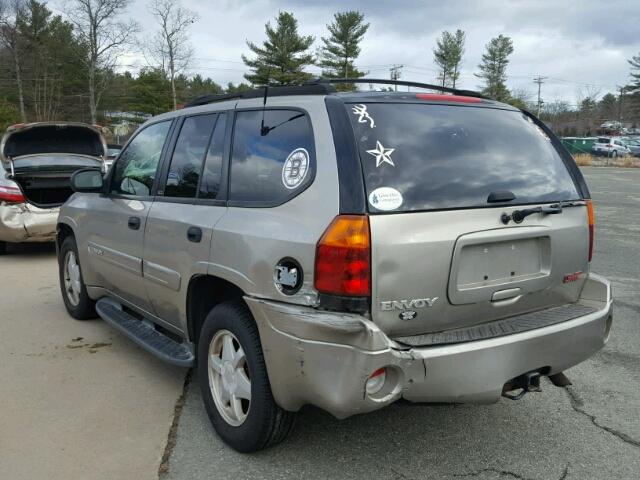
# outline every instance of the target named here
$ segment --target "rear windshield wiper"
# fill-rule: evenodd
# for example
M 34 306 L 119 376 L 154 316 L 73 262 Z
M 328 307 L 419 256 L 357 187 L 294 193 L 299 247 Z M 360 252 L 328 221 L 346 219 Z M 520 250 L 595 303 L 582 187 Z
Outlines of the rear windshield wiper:
M 554 214 L 558 214 L 562 213 L 563 209 L 563 205 L 560 203 L 547 206 L 542 206 L 531 208 L 518 210 L 514 210 L 511 214 L 503 213 L 501 216 L 501 220 L 504 225 L 508 224 L 511 220 L 517 224 L 522 223 L 523 220 L 528 216 L 536 213 L 540 213 L 544 215 Z

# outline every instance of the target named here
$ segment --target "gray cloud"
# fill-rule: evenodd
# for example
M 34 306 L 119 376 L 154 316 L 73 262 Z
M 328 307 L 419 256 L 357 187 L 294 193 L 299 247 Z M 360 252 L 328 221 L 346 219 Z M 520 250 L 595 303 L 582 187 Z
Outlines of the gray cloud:
M 183 0 L 185 6 L 197 12 L 202 19 L 192 28 L 192 41 L 196 54 L 191 73 L 201 73 L 221 83 L 241 81 L 244 68 L 239 55 L 247 53 L 246 40 L 261 42 L 264 38 L 264 23 L 273 20 L 279 10 L 292 11 L 298 19 L 301 33 L 315 35 L 317 46 L 334 12 L 353 8 L 364 12 L 372 27 L 366 36 L 358 64 L 373 77 L 388 77 L 388 69 L 393 63 L 405 64 L 402 79 L 431 82 L 437 74 L 433 61 L 432 49 L 441 30 L 461 28 L 467 32 L 467 45 L 462 67 L 461 88 L 477 88 L 480 83 L 474 75 L 485 45 L 491 38 L 501 33 L 513 37 L 515 50 L 508 70 L 510 87 L 534 91 L 533 76 L 538 74 L 550 77 L 542 89 L 547 102 L 560 97 L 574 102 L 584 84 L 595 84 L 603 93 L 629 81 L 628 59 L 640 52 L 640 3 L 636 0 L 580 1 L 538 0 L 419 1 L 401 0 L 386 2 L 378 0 L 357 0 L 349 2 L 334 0 L 282 1 L 252 0 L 239 1 L 223 0 L 207 1 Z M 144 26 L 146 38 L 154 27 L 143 0 L 136 0 L 130 11 Z M 140 60 L 140 54 L 133 52 L 127 58 Z

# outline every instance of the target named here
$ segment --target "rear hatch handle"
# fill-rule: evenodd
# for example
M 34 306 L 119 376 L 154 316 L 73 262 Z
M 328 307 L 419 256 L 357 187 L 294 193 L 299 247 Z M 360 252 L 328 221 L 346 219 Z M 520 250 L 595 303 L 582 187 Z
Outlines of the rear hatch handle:
M 548 206 L 543 206 L 525 209 L 518 210 L 514 210 L 511 214 L 507 214 L 506 212 L 501 215 L 501 220 L 503 224 L 507 225 L 511 221 L 517 224 L 522 223 L 527 216 L 537 213 L 540 213 L 544 215 L 555 214 L 559 214 L 563 212 L 563 207 L 560 203 Z

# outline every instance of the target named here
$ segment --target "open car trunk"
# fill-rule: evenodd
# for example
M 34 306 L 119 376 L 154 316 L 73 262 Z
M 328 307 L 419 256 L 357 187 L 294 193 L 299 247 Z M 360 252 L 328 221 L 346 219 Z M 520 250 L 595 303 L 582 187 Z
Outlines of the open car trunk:
M 1 156 L 4 168 L 10 178 L 19 184 L 27 201 L 41 208 L 48 208 L 62 205 L 71 196 L 70 177 L 76 170 L 88 168 L 104 169 L 105 142 L 101 134 L 96 128 L 83 124 L 52 124 L 44 123 L 19 126 L 10 128 L 2 141 Z
M 374 122 L 358 122 L 362 104 L 350 115 L 360 153 L 369 208 L 372 251 L 372 319 L 390 336 L 409 336 L 467 328 L 483 323 L 576 302 L 588 272 L 589 236 L 587 209 L 574 176 L 544 131 L 522 112 L 486 106 L 471 106 L 419 102 L 365 104 L 367 113 Z M 522 222 L 503 221 L 502 215 L 543 206 L 554 213 L 530 213 Z

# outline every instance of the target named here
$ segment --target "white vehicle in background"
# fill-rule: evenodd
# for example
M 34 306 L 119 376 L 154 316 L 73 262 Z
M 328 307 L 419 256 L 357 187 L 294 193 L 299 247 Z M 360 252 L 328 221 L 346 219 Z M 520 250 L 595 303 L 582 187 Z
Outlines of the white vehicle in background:
M 614 137 L 598 137 L 596 141 L 592 146 L 591 153 L 598 156 L 604 156 L 613 158 L 632 154 L 630 148 L 626 145 L 622 139 Z
M 105 162 L 106 147 L 104 138 L 98 127 L 80 123 L 58 122 L 43 122 L 13 125 L 8 128 L 0 144 L 0 254 L 6 253 L 7 243 L 30 242 L 46 242 L 55 240 L 57 219 L 59 208 L 73 193 L 70 187 L 70 177 L 77 170 L 91 168 L 106 171 Z

